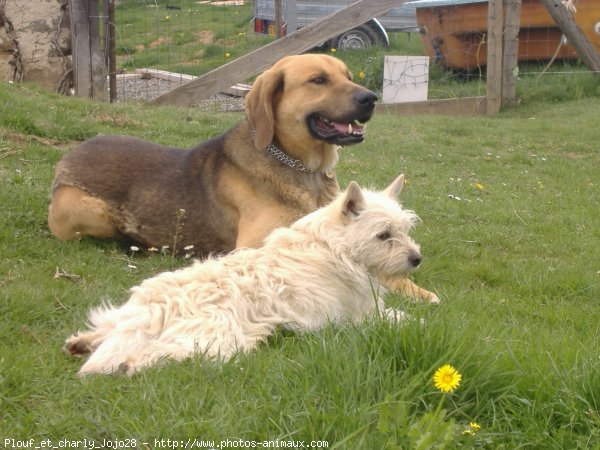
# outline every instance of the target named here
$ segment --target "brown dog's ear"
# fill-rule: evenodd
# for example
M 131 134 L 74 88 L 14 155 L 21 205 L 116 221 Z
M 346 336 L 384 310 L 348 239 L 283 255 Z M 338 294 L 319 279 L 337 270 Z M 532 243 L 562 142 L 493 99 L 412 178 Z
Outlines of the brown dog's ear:
M 394 200 L 398 200 L 397 199 L 403 188 L 405 182 L 405 178 L 404 174 L 402 174 L 384 190 L 383 193 Z
M 256 150 L 262 150 L 272 143 L 274 132 L 274 126 L 275 122 L 273 106 L 274 95 L 283 85 L 283 71 L 272 68 L 266 71 L 256 79 L 251 90 L 247 95 L 245 99 L 245 109 L 247 118 L 256 131 L 254 141 Z

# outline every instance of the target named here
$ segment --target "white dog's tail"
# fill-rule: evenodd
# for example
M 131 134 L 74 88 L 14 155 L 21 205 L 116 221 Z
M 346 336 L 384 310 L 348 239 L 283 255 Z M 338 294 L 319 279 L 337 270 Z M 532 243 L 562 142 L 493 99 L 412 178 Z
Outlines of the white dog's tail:
M 126 304 L 117 309 L 108 303 L 91 311 L 89 317 L 91 332 L 79 336 L 83 339 L 87 337 L 92 339 L 91 346 L 94 350 L 80 371 L 80 375 L 91 373 L 110 373 L 120 371 L 131 374 L 141 367 L 150 365 L 165 354 L 165 348 L 160 352 L 156 349 L 152 349 L 150 345 L 162 331 L 164 316 L 164 312 L 160 305 L 152 305 L 142 308 Z

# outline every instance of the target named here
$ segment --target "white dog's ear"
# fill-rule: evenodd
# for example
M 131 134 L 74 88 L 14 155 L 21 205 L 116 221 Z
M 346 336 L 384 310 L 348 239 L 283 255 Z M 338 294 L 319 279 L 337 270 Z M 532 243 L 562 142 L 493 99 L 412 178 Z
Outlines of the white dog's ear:
M 395 181 L 390 184 L 383 192 L 387 196 L 395 200 L 397 199 L 403 188 L 405 181 L 405 176 L 406 175 L 402 174 L 397 177 Z
M 342 206 L 342 216 L 348 216 L 351 214 L 354 216 L 358 216 L 361 211 L 365 208 L 365 200 L 359 185 L 353 181 L 349 183 L 344 195 Z

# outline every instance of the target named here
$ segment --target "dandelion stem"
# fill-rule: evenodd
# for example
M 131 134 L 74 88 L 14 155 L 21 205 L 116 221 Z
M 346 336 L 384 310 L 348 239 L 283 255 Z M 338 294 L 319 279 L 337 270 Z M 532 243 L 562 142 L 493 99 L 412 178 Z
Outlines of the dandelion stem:
M 172 258 L 175 258 L 177 251 L 177 246 L 181 231 L 183 219 L 185 218 L 185 213 L 186 213 L 185 209 L 180 208 L 177 212 L 176 216 L 177 218 L 174 237 L 172 253 Z

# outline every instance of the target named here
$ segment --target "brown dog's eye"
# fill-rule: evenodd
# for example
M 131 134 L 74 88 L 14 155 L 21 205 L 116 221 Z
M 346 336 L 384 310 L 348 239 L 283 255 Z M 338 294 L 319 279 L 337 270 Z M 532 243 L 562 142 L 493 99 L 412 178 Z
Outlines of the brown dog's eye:
M 391 234 L 389 231 L 385 231 L 376 235 L 377 239 L 384 241 L 388 240 L 391 238 Z
M 311 78 L 311 83 L 312 83 L 316 84 L 321 85 L 326 83 L 326 79 L 323 77 L 317 77 L 312 79 Z

